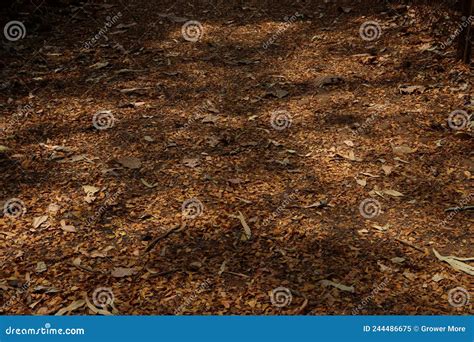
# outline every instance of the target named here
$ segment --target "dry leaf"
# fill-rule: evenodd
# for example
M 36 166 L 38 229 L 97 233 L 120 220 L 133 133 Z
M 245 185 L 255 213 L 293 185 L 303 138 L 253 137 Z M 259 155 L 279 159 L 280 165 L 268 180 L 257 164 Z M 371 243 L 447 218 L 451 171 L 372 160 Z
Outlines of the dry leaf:
M 242 241 L 246 241 L 250 239 L 251 237 L 251 230 L 247 223 L 246 222 L 244 217 L 242 213 L 239 210 L 239 215 L 237 216 L 239 219 L 244 229 L 244 231 L 242 235 L 241 234 L 241 239 Z
M 35 272 L 40 273 L 41 273 L 47 270 L 47 264 L 46 266 L 45 262 L 41 261 L 39 263 L 38 261 L 36 267 Z
M 71 312 L 80 308 L 86 303 L 85 300 L 81 300 L 83 299 L 75 301 L 66 307 L 59 310 L 55 315 L 57 316 L 61 316 L 67 313 Z
M 120 164 L 125 167 L 131 169 L 138 169 L 141 167 L 141 163 L 140 159 L 133 157 L 122 157 L 117 160 L 119 164 Z
M 367 181 L 364 179 L 356 179 L 357 184 L 358 184 L 363 187 L 365 187 L 367 185 Z
M 42 215 L 44 216 L 36 217 L 33 220 L 33 227 L 36 228 L 40 227 L 43 223 L 47 221 L 48 217 L 48 215 Z
M 320 283 L 324 286 L 332 286 L 341 290 L 353 293 L 355 292 L 355 288 L 352 286 L 348 286 L 338 283 L 328 280 L 321 280 Z
M 413 153 L 417 151 L 417 148 L 413 149 L 408 146 L 404 145 L 400 145 L 402 146 L 392 146 L 393 152 L 393 153 L 397 155 L 401 155 Z
M 183 164 L 189 167 L 191 167 L 193 168 L 199 165 L 200 163 L 199 159 L 197 158 L 186 158 L 182 160 Z
M 384 165 L 383 164 L 382 169 L 387 176 L 390 175 L 393 169 L 393 167 L 392 166 Z
M 474 261 L 474 257 L 466 258 L 461 258 L 454 256 L 443 256 L 440 254 L 433 248 L 433 252 L 437 258 L 441 261 L 447 262 L 450 265 L 455 269 L 462 272 L 466 273 L 470 275 L 474 275 L 474 267 L 467 264 L 461 261 Z
M 434 282 L 438 282 L 446 278 L 444 277 L 446 276 L 441 275 L 443 274 L 437 273 L 432 277 L 432 279 Z
M 396 197 L 400 197 L 404 196 L 403 194 L 397 191 L 388 189 L 389 190 L 383 190 L 383 194 L 384 193 L 391 196 Z
M 131 276 L 137 273 L 138 272 L 137 268 L 130 268 L 116 267 L 111 271 L 111 275 L 118 278 L 123 277 Z
M 61 226 L 61 228 L 63 231 L 70 232 L 77 232 L 77 229 L 72 225 L 66 225 L 66 224 L 65 220 L 61 220 L 60 222 Z

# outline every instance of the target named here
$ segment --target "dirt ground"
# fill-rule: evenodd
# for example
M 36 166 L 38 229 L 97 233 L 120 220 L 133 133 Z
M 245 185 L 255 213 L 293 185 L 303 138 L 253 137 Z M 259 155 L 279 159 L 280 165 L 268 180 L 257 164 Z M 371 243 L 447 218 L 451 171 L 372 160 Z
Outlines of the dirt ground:
M 474 289 L 472 261 L 462 260 L 464 272 L 441 260 L 443 256 L 474 258 L 473 210 L 444 210 L 472 205 L 474 165 L 472 128 L 468 119 L 474 108 L 472 81 L 473 70 L 455 59 L 456 43 L 448 41 L 463 19 L 450 3 L 378 1 L 141 1 L 73 2 L 67 5 L 35 1 L 2 9 L 2 27 L 12 20 L 21 21 L 27 33 L 22 38 L 2 36 L 0 97 L 0 202 L 5 209 L 0 218 L 0 311 L 4 314 L 311 314 L 473 314 Z M 372 31 L 361 30 L 372 21 Z

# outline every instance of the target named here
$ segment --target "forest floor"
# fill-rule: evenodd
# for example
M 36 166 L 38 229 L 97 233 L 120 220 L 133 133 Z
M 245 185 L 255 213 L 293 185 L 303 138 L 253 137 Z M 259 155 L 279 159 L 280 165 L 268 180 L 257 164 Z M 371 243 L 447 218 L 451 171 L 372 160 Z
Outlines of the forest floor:
M 473 205 L 472 184 L 474 172 L 472 123 L 468 122 L 474 107 L 472 70 L 455 59 L 456 44 L 447 40 L 459 28 L 460 14 L 445 4 L 408 6 L 397 2 L 341 2 L 266 1 L 112 1 L 96 4 L 89 2 L 54 8 L 35 0 L 24 8 L 2 8 L 2 26 L 15 19 L 27 29 L 24 37 L 2 37 L 0 99 L 0 204 L 5 208 L 0 217 L 0 311 L 6 314 L 343 314 L 473 314 L 474 289 L 472 261 L 461 259 L 461 271 L 434 255 L 474 258 L 473 211 L 445 209 Z

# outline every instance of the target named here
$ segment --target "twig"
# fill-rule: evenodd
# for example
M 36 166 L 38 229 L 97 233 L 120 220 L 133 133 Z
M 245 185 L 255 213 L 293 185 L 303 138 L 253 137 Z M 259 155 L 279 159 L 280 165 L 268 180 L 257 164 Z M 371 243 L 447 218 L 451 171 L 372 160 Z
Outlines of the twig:
M 423 249 L 407 241 L 397 238 L 394 239 L 402 243 L 419 251 L 425 254 L 426 254 L 426 250 Z
M 167 237 L 173 233 L 179 232 L 185 228 L 185 224 L 184 221 L 181 225 L 177 225 L 172 228 L 165 233 L 153 239 L 149 244 L 146 249 L 144 254 L 145 254 L 151 251 L 155 246 L 158 242 Z

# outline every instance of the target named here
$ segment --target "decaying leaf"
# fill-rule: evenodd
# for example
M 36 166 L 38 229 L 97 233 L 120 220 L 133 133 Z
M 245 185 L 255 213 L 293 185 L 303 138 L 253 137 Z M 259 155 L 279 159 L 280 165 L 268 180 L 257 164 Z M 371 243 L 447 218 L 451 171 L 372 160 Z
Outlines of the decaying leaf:
M 48 215 L 42 215 L 44 216 L 35 217 L 33 220 L 33 227 L 36 228 L 40 227 L 42 224 L 48 220 Z
M 77 229 L 72 225 L 67 225 L 64 219 L 60 221 L 61 228 L 63 231 L 70 232 L 77 232 Z
M 400 197 L 404 196 L 403 194 L 395 190 L 388 189 L 384 189 L 386 190 L 383 190 L 383 194 L 384 193 L 391 196 L 396 197 Z
M 456 270 L 466 273 L 470 275 L 474 275 L 474 267 L 463 262 L 464 261 L 474 261 L 474 257 L 466 258 L 461 258 L 454 256 L 443 256 L 437 252 L 438 251 L 434 248 L 433 247 L 433 252 L 436 257 L 441 261 L 447 262 L 448 264 Z
M 116 267 L 111 271 L 111 275 L 118 278 L 123 277 L 131 276 L 137 273 L 139 269 L 135 268 L 128 268 L 120 267 Z
M 355 288 L 352 286 L 348 286 L 335 282 L 325 279 L 326 280 L 321 280 L 320 283 L 323 286 L 332 286 L 341 290 L 353 293 L 355 292 Z
M 132 169 L 139 169 L 141 166 L 141 160 L 135 157 L 119 157 L 121 158 L 117 159 L 118 163 L 127 168 Z
M 251 230 L 246 221 L 245 222 L 245 218 L 241 212 L 239 210 L 239 215 L 237 216 L 239 219 L 242 225 L 244 230 L 242 236 L 241 234 L 241 239 L 242 241 L 246 241 L 250 239 L 251 237 Z
M 86 303 L 84 299 L 83 301 L 82 299 L 80 300 L 76 300 L 66 307 L 59 310 L 55 315 L 56 316 L 61 316 L 65 314 L 76 310 L 82 307 Z

